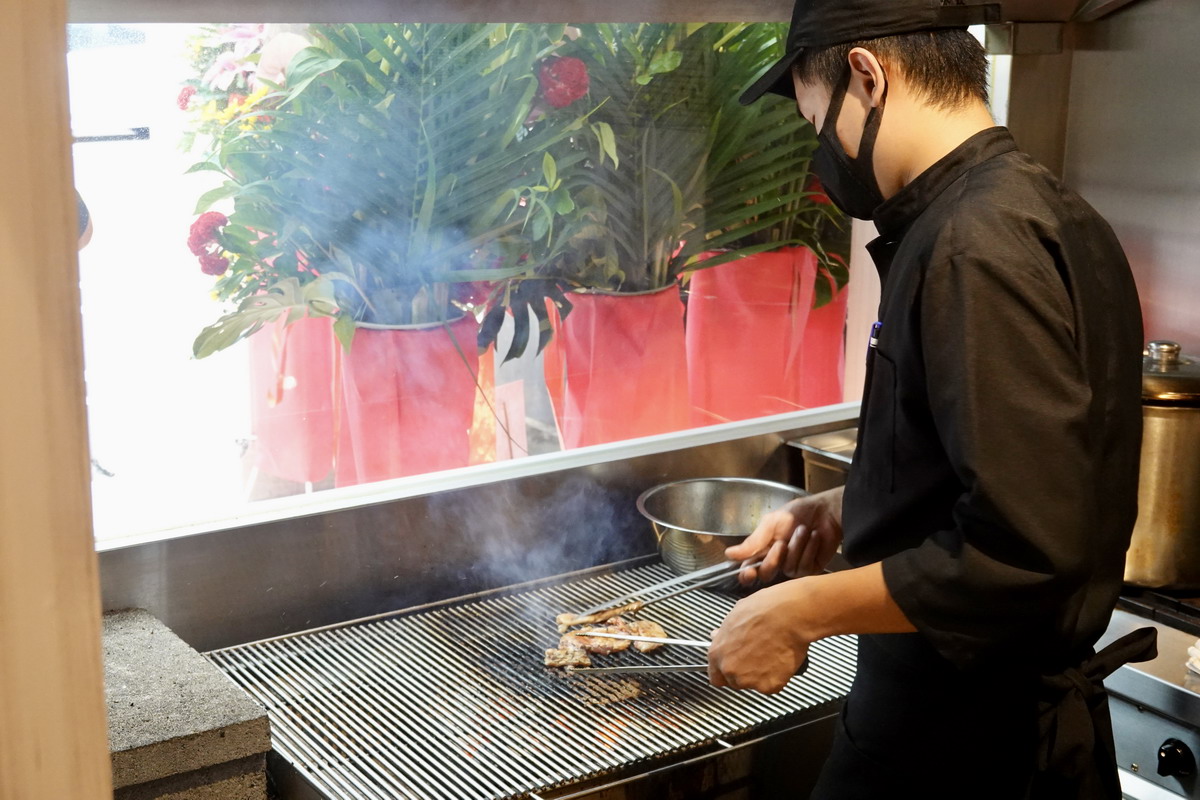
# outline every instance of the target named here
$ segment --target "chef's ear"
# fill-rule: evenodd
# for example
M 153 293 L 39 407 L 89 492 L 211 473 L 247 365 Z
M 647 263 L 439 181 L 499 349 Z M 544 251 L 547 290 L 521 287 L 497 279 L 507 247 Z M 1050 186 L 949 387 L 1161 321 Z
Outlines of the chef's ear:
M 851 71 L 851 90 L 858 89 L 861 96 L 869 97 L 871 107 L 878 107 L 883 101 L 887 80 L 886 72 L 875 54 L 862 47 L 856 47 L 851 50 L 847 56 Z

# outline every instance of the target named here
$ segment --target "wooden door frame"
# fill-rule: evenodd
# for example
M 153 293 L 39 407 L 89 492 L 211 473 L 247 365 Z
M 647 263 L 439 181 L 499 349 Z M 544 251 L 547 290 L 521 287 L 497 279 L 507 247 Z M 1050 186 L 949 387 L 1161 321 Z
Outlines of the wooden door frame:
M 0 319 L 0 557 L 0 800 L 98 800 L 112 797 L 101 649 L 97 562 L 92 537 L 78 273 L 76 206 L 73 192 L 66 83 L 66 10 L 64 0 L 5 0 L 5 25 L 0 27 L 0 241 L 0 268 L 6 300 Z

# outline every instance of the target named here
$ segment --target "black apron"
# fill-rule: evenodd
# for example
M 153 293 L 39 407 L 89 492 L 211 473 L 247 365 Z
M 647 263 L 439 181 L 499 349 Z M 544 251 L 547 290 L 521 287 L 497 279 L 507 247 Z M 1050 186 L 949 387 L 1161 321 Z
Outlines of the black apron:
M 886 796 L 935 800 L 1121 800 L 1106 694 L 1101 681 L 1123 664 L 1155 657 L 1155 630 L 1145 627 L 1125 636 L 1073 668 L 1054 676 L 1017 678 L 1001 669 L 964 672 L 947 663 L 917 634 L 859 636 L 858 672 L 835 734 L 832 750 L 810 800 L 877 800 Z

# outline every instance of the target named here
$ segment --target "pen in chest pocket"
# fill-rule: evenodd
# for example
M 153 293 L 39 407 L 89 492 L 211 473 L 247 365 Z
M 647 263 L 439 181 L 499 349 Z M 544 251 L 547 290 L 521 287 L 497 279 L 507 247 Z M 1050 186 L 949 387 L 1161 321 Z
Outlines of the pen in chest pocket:
M 877 321 L 872 325 L 867 354 L 868 362 L 870 358 L 871 351 L 877 348 L 879 341 L 879 337 L 882 327 L 882 321 Z

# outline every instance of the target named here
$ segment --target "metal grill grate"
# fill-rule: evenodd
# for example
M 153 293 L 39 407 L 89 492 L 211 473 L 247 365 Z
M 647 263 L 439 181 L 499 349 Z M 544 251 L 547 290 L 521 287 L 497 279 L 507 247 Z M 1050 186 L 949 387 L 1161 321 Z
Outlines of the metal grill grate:
M 702 674 L 573 677 L 542 666 L 543 651 L 558 641 L 552 617 L 672 576 L 658 564 L 572 579 L 541 588 L 450 603 L 383 618 L 215 651 L 207 656 L 269 709 L 274 749 L 329 797 L 341 800 L 497 800 L 553 790 L 733 736 L 830 704 L 847 694 L 854 672 L 855 638 L 842 637 L 821 641 L 811 649 L 809 670 L 776 696 L 713 689 Z M 644 614 L 676 637 L 708 638 L 733 605 L 734 597 L 700 590 L 651 606 Z M 646 655 L 631 650 L 597 659 L 595 664 L 704 662 L 704 652 L 695 648 L 667 647 Z

